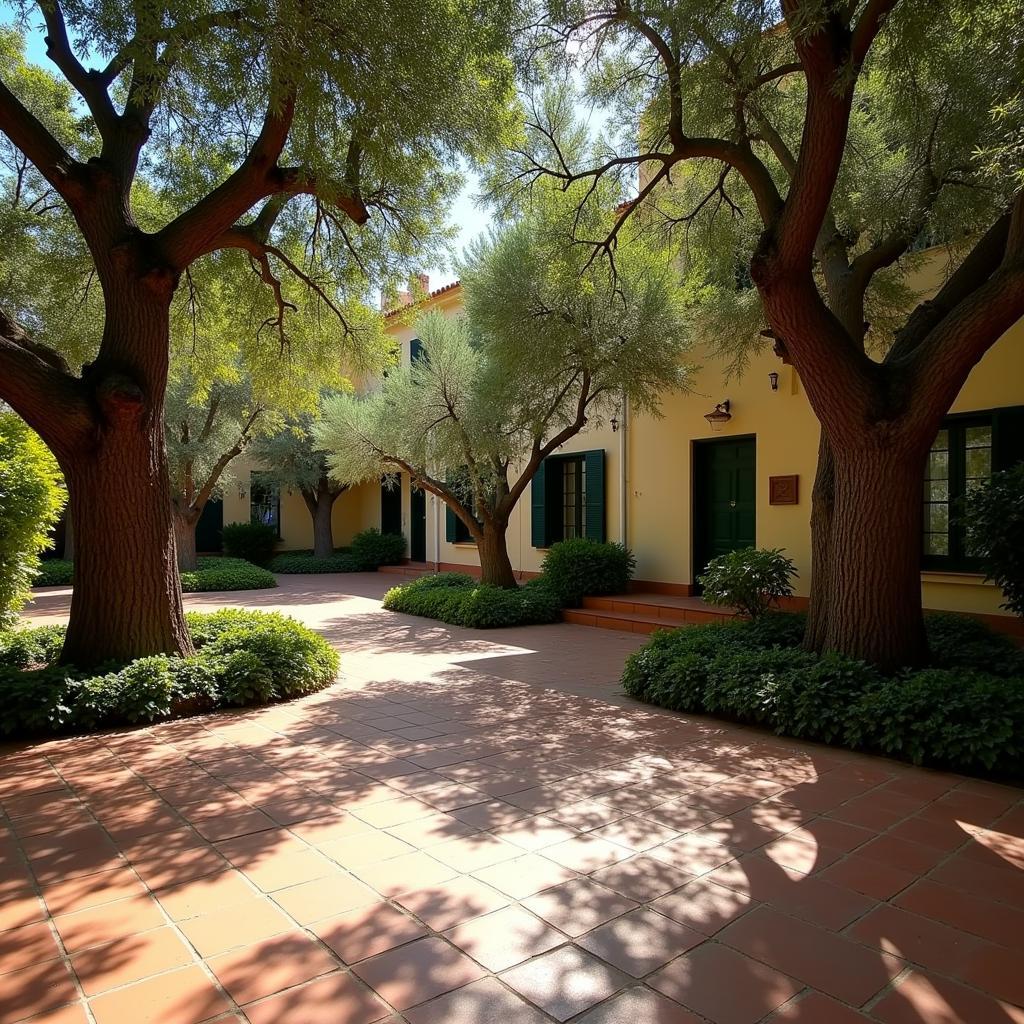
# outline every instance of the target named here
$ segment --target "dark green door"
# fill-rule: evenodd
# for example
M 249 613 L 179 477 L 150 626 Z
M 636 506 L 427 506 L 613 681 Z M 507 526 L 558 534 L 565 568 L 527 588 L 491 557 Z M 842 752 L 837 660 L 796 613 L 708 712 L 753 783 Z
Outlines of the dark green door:
M 410 538 L 410 560 L 414 562 L 426 562 L 426 491 L 414 488 L 411 493 Z
M 382 534 L 402 535 L 402 490 L 400 485 L 387 486 L 382 481 L 381 488 L 381 530 Z
M 694 499 L 694 583 L 711 559 L 734 550 L 754 546 L 756 542 L 756 442 L 752 437 L 737 440 L 697 442 L 695 446 Z
M 210 553 L 222 551 L 223 504 L 221 499 L 211 499 L 206 504 L 196 525 L 196 547 L 198 553 Z

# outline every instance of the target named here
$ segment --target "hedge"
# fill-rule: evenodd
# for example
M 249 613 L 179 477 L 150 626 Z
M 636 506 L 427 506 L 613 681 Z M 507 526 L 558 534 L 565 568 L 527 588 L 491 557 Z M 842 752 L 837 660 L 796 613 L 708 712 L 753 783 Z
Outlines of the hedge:
M 577 538 L 554 543 L 546 553 L 542 567 L 542 578 L 563 607 L 578 607 L 585 596 L 625 593 L 635 568 L 635 560 L 631 552 L 621 544 L 610 542 L 598 542 L 584 538 Z
M 198 558 L 198 569 L 180 572 L 182 592 L 234 591 L 272 588 L 278 585 L 272 572 L 241 559 L 225 557 Z M 73 581 L 73 562 L 53 559 L 44 561 L 34 583 L 35 587 L 62 585 L 70 585 Z
M 290 552 L 277 555 L 270 561 L 268 568 L 271 572 L 281 574 L 299 574 L 344 573 L 360 571 L 360 567 L 349 552 L 342 551 L 326 557 L 318 557 L 309 552 Z
M 330 685 L 337 676 L 339 654 L 321 637 L 292 619 L 276 613 L 224 610 L 210 614 L 191 612 L 186 615 L 197 652 L 192 658 L 150 656 L 98 673 L 80 672 L 73 667 L 52 665 L 63 641 L 63 627 L 49 626 L 0 634 L 0 734 L 17 737 L 96 729 L 128 724 L 144 724 L 227 706 L 257 705 L 310 693 Z
M 621 681 L 626 693 L 640 700 L 682 712 L 710 714 L 749 724 L 767 727 L 781 734 L 878 752 L 911 761 L 967 771 L 993 771 L 1003 776 L 1020 777 L 1024 772 L 1024 656 L 1007 638 L 994 633 L 976 621 L 947 614 L 926 617 L 932 666 L 886 676 L 870 665 L 833 653 L 818 655 L 798 648 L 804 617 L 776 612 L 757 620 L 688 627 L 655 634 L 647 645 L 629 657 Z

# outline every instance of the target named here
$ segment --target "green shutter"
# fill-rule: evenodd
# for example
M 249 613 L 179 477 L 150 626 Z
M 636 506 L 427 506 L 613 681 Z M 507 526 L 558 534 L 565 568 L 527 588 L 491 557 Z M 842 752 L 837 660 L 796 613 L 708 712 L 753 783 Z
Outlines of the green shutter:
M 993 416 L 993 470 L 998 471 L 1010 468 L 1024 459 L 1024 406 L 995 409 Z
M 410 363 L 417 363 L 423 356 L 423 347 L 421 341 L 417 338 L 415 338 L 410 341 Z
M 455 543 L 457 538 L 456 533 L 458 520 L 453 510 L 446 503 L 445 508 L 445 540 L 450 543 Z
M 605 542 L 605 474 L 604 470 L 605 456 L 604 450 L 597 450 L 583 453 L 586 478 L 586 505 L 584 511 L 584 530 L 586 538 L 600 542 Z
M 531 529 L 531 544 L 536 548 L 544 548 L 548 547 L 547 532 L 546 501 L 546 480 L 547 460 L 543 460 L 531 482 L 531 500 L 532 504 Z

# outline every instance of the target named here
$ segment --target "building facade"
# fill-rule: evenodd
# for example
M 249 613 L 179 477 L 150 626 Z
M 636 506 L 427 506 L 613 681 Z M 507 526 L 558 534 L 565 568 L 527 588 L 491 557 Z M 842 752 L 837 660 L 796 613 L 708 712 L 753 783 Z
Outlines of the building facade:
M 690 595 L 707 560 L 727 550 L 749 546 L 781 548 L 797 563 L 797 603 L 808 595 L 810 580 L 810 504 L 820 430 L 796 371 L 767 349 L 752 359 L 741 376 L 728 377 L 724 361 L 699 350 L 690 359 L 700 367 L 689 392 L 664 394 L 660 419 L 619 410 L 610 424 L 585 430 L 549 458 L 514 512 L 508 530 L 508 551 L 514 568 L 523 579 L 539 572 L 547 546 L 568 536 L 623 541 L 637 556 L 636 588 L 665 594 Z M 922 539 L 922 595 L 924 607 L 980 614 L 1009 629 L 1016 620 L 1000 608 L 1002 592 L 983 578 L 954 514 L 956 500 L 971 484 L 1024 458 L 1024 319 L 1004 335 L 973 370 L 935 441 L 922 489 L 926 527 Z M 344 492 L 334 508 L 335 541 L 342 546 L 368 525 L 406 536 L 409 561 L 443 569 L 477 570 L 477 551 L 461 525 L 438 498 L 412 488 L 406 476 L 397 488 L 363 485 Z M 259 466 L 243 465 L 236 474 L 241 483 L 225 493 L 221 514 L 225 523 L 260 518 L 278 524 L 282 550 L 312 548 L 312 522 L 300 495 L 268 493 L 261 485 Z M 391 330 L 406 363 L 420 354 L 414 319 L 394 316 Z M 461 288 L 456 283 L 431 293 L 420 305 L 454 316 L 462 310 Z M 939 282 L 937 259 L 920 271 L 911 283 L 922 297 Z

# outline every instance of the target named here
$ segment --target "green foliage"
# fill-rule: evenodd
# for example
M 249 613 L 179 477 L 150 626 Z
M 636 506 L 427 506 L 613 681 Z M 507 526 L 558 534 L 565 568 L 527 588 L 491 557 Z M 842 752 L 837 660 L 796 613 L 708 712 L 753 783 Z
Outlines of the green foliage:
M 56 660 L 63 646 L 65 631 L 64 625 L 53 625 L 28 628 L 21 628 L 10 630 L 0 630 L 0 667 L 9 667 L 22 669 L 39 665 L 45 665 Z
M 350 546 L 350 555 L 359 571 L 374 571 L 382 565 L 398 565 L 404 560 L 406 545 L 405 538 L 401 535 L 384 534 L 375 528 L 369 528 L 355 535 Z
M 560 618 L 560 608 L 553 595 L 542 587 L 501 588 L 480 583 L 470 576 L 456 573 L 447 573 L 434 576 L 426 576 L 390 590 L 385 596 L 383 604 L 389 610 L 436 619 L 450 624 L 483 629 L 552 622 Z
M 983 556 L 987 578 L 993 580 L 1003 591 L 1006 599 L 1002 607 L 1024 617 L 1024 461 L 1012 468 L 995 474 L 990 480 L 971 490 L 967 495 L 965 521 L 971 546 Z
M 232 523 L 224 526 L 222 533 L 223 547 L 226 555 L 252 563 L 258 566 L 265 566 L 271 561 L 278 538 L 276 529 L 263 523 Z
M 277 582 L 272 572 L 239 558 L 219 557 L 211 557 L 198 559 L 198 568 L 193 571 L 182 571 L 181 576 L 181 584 L 183 592 L 200 592 L 263 589 L 277 587 Z
M 979 620 L 968 616 L 945 613 L 930 613 L 925 616 L 925 626 L 931 665 L 941 669 L 974 669 L 998 676 L 1024 676 L 1024 653 L 1007 635 L 993 631 Z
M 729 552 L 710 561 L 704 573 L 697 579 L 703 588 L 703 598 L 708 604 L 731 606 L 753 619 L 763 616 L 784 597 L 792 596 L 793 590 L 792 580 L 797 574 L 794 562 L 783 555 L 781 549 L 763 549 L 747 548 Z
M 40 553 L 49 546 L 48 532 L 58 519 L 65 499 L 60 472 L 55 459 L 37 435 L 14 413 L 0 411 L 0 521 L 3 525 L 0 531 L 0 627 L 11 624 L 17 611 L 24 603 L 38 570 Z
M 224 610 L 211 614 L 189 612 L 188 621 L 198 653 L 191 658 L 148 657 L 90 676 L 71 667 L 45 664 L 58 656 L 63 640 L 63 627 L 46 627 L 0 634 L 0 735 L 24 736 L 152 722 L 222 706 L 245 706 L 303 695 L 329 686 L 337 676 L 338 654 L 325 640 L 293 620 L 275 613 Z
M 53 558 L 55 559 L 44 559 L 39 562 L 38 570 L 32 584 L 33 587 L 67 586 L 73 582 L 73 562 L 67 560 Z
M 631 552 L 622 545 L 614 542 L 600 543 L 584 538 L 576 538 L 555 543 L 546 553 L 542 568 L 542 578 L 564 607 L 578 607 L 584 596 L 625 593 L 635 568 L 635 559 Z
M 983 625 L 953 616 L 929 617 L 934 659 L 959 657 L 953 649 L 959 638 L 964 644 L 964 657 L 974 654 L 977 667 L 931 668 L 884 677 L 876 668 L 836 653 L 815 654 L 791 645 L 801 632 L 802 616 L 773 613 L 756 620 L 688 627 L 655 634 L 649 643 L 628 658 L 621 682 L 626 693 L 636 699 L 678 711 L 713 715 L 770 728 L 778 733 L 885 753 L 914 761 L 970 771 L 989 770 L 1018 775 L 1024 768 L 1024 673 L 1018 660 L 1017 675 L 996 675 L 1012 666 L 1001 638 L 985 638 Z
M 273 556 L 267 568 L 273 573 L 284 574 L 328 573 L 345 573 L 361 570 L 351 553 L 343 551 L 324 558 L 316 557 L 310 552 L 287 552 Z

